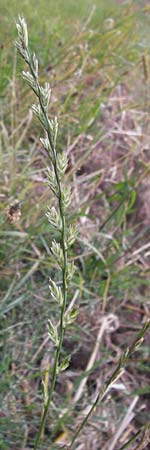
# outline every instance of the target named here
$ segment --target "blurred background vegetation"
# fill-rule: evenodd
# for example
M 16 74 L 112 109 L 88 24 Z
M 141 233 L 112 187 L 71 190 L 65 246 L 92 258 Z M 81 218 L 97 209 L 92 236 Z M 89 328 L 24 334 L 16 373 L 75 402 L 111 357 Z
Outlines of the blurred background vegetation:
M 79 237 L 70 256 L 75 258 L 77 269 L 68 302 L 73 301 L 81 306 L 77 321 L 65 338 L 64 352 L 72 352 L 71 366 L 58 380 L 53 406 L 50 412 L 41 449 L 45 450 L 57 448 L 69 439 L 87 407 L 93 400 L 98 389 L 112 371 L 121 352 L 134 338 L 149 313 L 149 283 L 150 253 L 149 232 L 150 228 L 149 125 L 149 93 L 150 7 L 147 1 L 83 0 L 75 1 L 31 0 L 0 0 L 0 101 L 1 105 L 0 124 L 0 254 L 1 275 L 0 326 L 0 386 L 0 449 L 6 450 L 32 449 L 41 413 L 41 377 L 48 383 L 53 359 L 53 348 L 47 339 L 46 324 L 49 317 L 57 317 L 57 311 L 49 296 L 48 279 L 57 271 L 48 249 L 54 235 L 45 216 L 46 207 L 54 202 L 45 180 L 46 158 L 39 139 L 43 132 L 32 118 L 31 105 L 35 100 L 19 74 L 25 67 L 17 56 L 13 43 L 16 37 L 15 21 L 19 13 L 25 16 L 28 25 L 30 49 L 39 57 L 40 82 L 50 81 L 52 88 L 50 116 L 58 115 L 59 124 L 58 151 L 66 148 L 70 162 L 65 183 L 71 183 L 73 198 L 68 220 L 78 223 Z M 125 375 L 97 410 L 76 445 L 76 449 L 94 450 L 105 449 L 120 449 L 130 437 L 149 421 L 149 336 L 128 366 Z M 84 390 L 78 403 L 73 406 L 73 398 L 83 378 L 104 318 L 113 313 L 114 326 L 104 333 Z M 127 421 L 115 444 L 112 440 L 131 404 L 136 399 L 132 419 Z M 135 441 L 129 447 L 135 449 Z

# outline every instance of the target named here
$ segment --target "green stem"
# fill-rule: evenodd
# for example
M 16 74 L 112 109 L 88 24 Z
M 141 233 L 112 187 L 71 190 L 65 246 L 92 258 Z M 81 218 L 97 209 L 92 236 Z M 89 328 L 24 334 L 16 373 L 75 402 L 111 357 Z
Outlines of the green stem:
M 53 367 L 51 387 L 49 392 L 47 401 L 45 405 L 41 421 L 35 442 L 34 446 L 34 450 L 37 450 L 39 444 L 42 436 L 45 425 L 46 419 L 55 388 L 56 381 L 57 375 L 57 370 L 63 341 L 64 333 L 64 317 L 66 306 L 67 297 L 66 284 L 67 260 L 67 251 L 65 247 L 65 218 L 63 210 L 61 185 L 58 174 L 57 169 L 57 165 L 56 154 L 51 137 L 51 131 L 49 127 L 49 123 L 47 113 L 43 105 L 40 93 L 39 84 L 37 79 L 33 68 L 31 63 L 29 63 L 30 70 L 33 77 L 36 83 L 38 92 L 37 96 L 43 113 L 46 120 L 47 126 L 47 131 L 48 137 L 53 154 L 54 160 L 53 166 L 57 183 L 58 189 L 58 200 L 62 226 L 61 235 L 61 242 L 63 254 L 63 259 L 64 261 L 62 270 L 63 296 L 63 303 L 61 308 L 60 325 L 60 333 L 59 342 L 56 353 Z M 29 57 L 30 61 L 30 55 L 28 51 Z
M 50 404 L 52 399 L 55 387 L 57 375 L 57 370 L 59 359 L 60 354 L 62 346 L 64 334 L 64 325 L 63 327 L 66 302 L 67 298 L 66 291 L 66 280 L 67 260 L 67 256 L 65 248 L 65 244 L 64 240 L 65 236 L 65 219 L 63 213 L 62 206 L 61 197 L 59 197 L 59 203 L 60 213 L 62 221 L 62 247 L 64 259 L 63 276 L 63 302 L 61 310 L 60 325 L 60 335 L 59 342 L 56 353 L 54 363 L 52 375 L 52 380 L 51 387 L 49 392 L 48 399 L 44 407 L 44 411 L 42 417 L 40 425 L 36 439 L 34 447 L 34 450 L 37 450 L 39 444 L 42 436 L 45 425 L 45 423 Z

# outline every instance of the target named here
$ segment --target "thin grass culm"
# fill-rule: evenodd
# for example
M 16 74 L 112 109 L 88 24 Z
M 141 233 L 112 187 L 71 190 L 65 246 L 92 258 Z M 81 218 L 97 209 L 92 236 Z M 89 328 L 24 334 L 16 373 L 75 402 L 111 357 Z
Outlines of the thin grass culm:
M 146 333 L 150 327 L 150 320 L 147 320 L 140 331 L 132 345 L 124 351 L 119 360 L 118 364 L 116 368 L 108 380 L 102 387 L 97 395 L 96 399 L 89 410 L 89 411 L 81 422 L 80 426 L 79 427 L 76 432 L 75 432 L 70 445 L 70 448 L 72 448 L 78 436 L 92 414 L 98 404 L 101 403 L 108 392 L 111 388 L 114 383 L 123 375 L 125 369 L 125 365 L 128 363 L 130 358 L 136 350 L 138 350 L 139 346 L 143 343 L 144 337 Z
M 31 106 L 35 115 L 39 120 L 45 132 L 45 138 L 41 138 L 41 142 L 48 155 L 50 165 L 47 170 L 48 183 L 50 188 L 57 200 L 58 208 L 53 207 L 49 208 L 46 215 L 50 223 L 60 234 L 60 242 L 52 241 L 51 252 L 58 264 L 61 274 L 61 281 L 62 287 L 58 286 L 54 280 L 50 279 L 50 291 L 52 299 L 57 302 L 60 314 L 59 326 L 56 326 L 50 318 L 48 321 L 48 332 L 49 336 L 56 348 L 54 363 L 52 371 L 52 379 L 50 389 L 48 393 L 43 380 L 42 386 L 44 405 L 42 417 L 41 421 L 35 442 L 34 450 L 37 450 L 44 432 L 45 423 L 50 404 L 52 400 L 58 373 L 66 369 L 69 364 L 69 356 L 60 362 L 60 357 L 65 329 L 68 325 L 74 321 L 78 310 L 75 308 L 66 314 L 67 289 L 74 273 L 74 263 L 67 260 L 67 256 L 68 248 L 74 243 L 76 236 L 76 229 L 75 225 L 66 226 L 66 213 L 71 201 L 71 195 L 70 188 L 63 186 L 62 179 L 67 167 L 67 157 L 64 151 L 62 154 L 56 152 L 56 143 L 58 128 L 57 118 L 49 119 L 48 114 L 48 109 L 51 93 L 50 86 L 47 82 L 44 87 L 40 86 L 38 75 L 38 61 L 34 53 L 32 56 L 28 47 L 28 33 L 26 21 L 20 15 L 16 25 L 18 32 L 18 39 L 15 43 L 16 48 L 23 59 L 28 65 L 29 71 L 22 73 L 23 78 L 28 85 L 34 92 L 38 100 L 38 104 Z

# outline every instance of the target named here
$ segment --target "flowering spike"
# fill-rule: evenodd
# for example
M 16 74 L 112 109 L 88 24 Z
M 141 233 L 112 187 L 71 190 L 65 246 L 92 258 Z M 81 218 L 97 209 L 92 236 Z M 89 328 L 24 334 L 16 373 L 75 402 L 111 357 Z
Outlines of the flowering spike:
M 28 46 L 28 34 L 27 25 L 25 19 L 19 15 L 18 19 L 18 23 L 16 23 L 16 26 L 18 31 L 18 35 L 20 42 L 21 43 L 22 43 L 23 48 L 27 48 Z
M 45 83 L 45 87 L 44 88 L 41 86 L 39 87 L 41 96 L 43 103 L 44 106 L 47 111 L 50 99 L 51 91 L 49 83 Z
M 68 208 L 71 202 L 71 191 L 70 186 L 66 186 L 62 191 L 62 204 L 64 215 L 66 212 L 66 211 Z
M 62 226 L 62 221 L 60 215 L 56 210 L 54 206 L 50 208 L 48 208 L 47 214 L 46 212 L 46 217 L 47 217 L 51 225 L 55 228 L 59 230 L 61 230 Z
M 57 301 L 61 306 L 63 302 L 63 297 L 61 288 L 57 286 L 55 282 L 51 279 L 50 278 L 50 282 L 49 286 L 51 295 L 53 299 L 53 300 Z
M 51 339 L 56 346 L 58 346 L 59 342 L 57 328 L 52 322 L 49 318 L 47 327 L 48 329 L 48 334 Z
M 70 225 L 67 233 L 66 240 L 66 247 L 68 248 L 75 242 L 77 234 L 77 229 L 75 224 L 71 225 Z
M 48 113 L 51 91 L 49 83 L 45 83 L 42 87 L 39 82 L 38 71 L 38 60 L 35 53 L 31 54 L 28 47 L 28 32 L 26 22 L 24 18 L 20 16 L 16 25 L 18 32 L 18 39 L 15 44 L 18 51 L 23 59 L 27 64 L 28 70 L 22 72 L 23 78 L 28 85 L 34 92 L 37 98 L 37 104 L 32 105 L 32 109 L 35 115 L 41 123 L 45 133 L 45 137 L 41 138 L 41 142 L 48 155 L 49 165 L 47 172 L 47 180 L 50 188 L 57 200 L 58 204 L 57 209 L 53 206 L 48 208 L 46 215 L 51 225 L 59 232 L 60 238 L 60 242 L 53 240 L 51 246 L 51 252 L 60 267 L 62 276 L 60 288 L 51 278 L 49 284 L 50 292 L 52 299 L 58 303 L 60 311 L 59 330 L 59 336 L 57 326 L 50 320 L 48 320 L 48 333 L 53 343 L 57 346 L 52 373 L 52 382 L 50 390 L 42 381 L 43 398 L 44 404 L 43 413 L 38 433 L 35 441 L 34 450 L 37 450 L 43 433 L 49 406 L 53 397 L 56 381 L 57 374 L 68 367 L 70 357 L 66 357 L 60 363 L 60 359 L 64 335 L 65 317 L 68 324 L 72 323 L 76 315 L 75 310 L 72 310 L 66 317 L 67 287 L 70 282 L 74 272 L 74 262 L 68 263 L 67 256 L 67 248 L 72 245 L 76 236 L 76 230 L 74 225 L 70 225 L 67 231 L 65 213 L 71 201 L 71 193 L 69 187 L 62 187 L 62 179 L 67 168 L 68 161 L 65 152 L 57 154 L 56 149 L 56 145 L 58 130 L 58 124 L 57 117 L 53 118 L 49 118 Z
M 78 308 L 74 308 L 66 314 L 64 320 L 64 325 L 65 327 L 72 324 L 75 320 L 77 316 L 78 312 Z
M 48 184 L 53 193 L 58 197 L 58 187 L 55 176 L 54 170 L 49 168 L 48 166 L 47 170 L 48 182 Z
M 60 181 L 62 178 L 62 177 L 66 171 L 68 163 L 68 161 L 67 156 L 65 152 L 64 152 L 60 154 L 58 154 L 57 159 L 57 168 Z
M 55 151 L 57 137 L 58 129 L 58 124 L 57 117 L 56 117 L 53 119 L 49 120 L 49 124 L 51 131 L 51 135 L 54 148 Z
M 31 87 L 33 91 L 37 94 L 37 89 L 35 81 L 33 77 L 30 72 L 28 72 L 22 71 L 22 75 L 25 82 Z
M 34 71 L 37 78 L 38 78 L 38 58 L 37 60 L 36 56 L 34 52 L 32 60 L 33 64 Z
M 70 261 L 72 262 L 68 263 L 67 267 L 66 280 L 66 284 L 67 288 L 68 286 L 70 283 L 70 282 L 72 279 L 76 269 L 76 266 L 74 265 L 74 261 Z
M 59 266 L 63 268 L 64 263 L 63 252 L 62 248 L 61 247 L 60 243 L 59 243 L 54 240 L 52 242 L 51 249 L 52 253 L 55 257 L 59 265 Z
M 57 369 L 57 373 L 59 374 L 60 372 L 65 371 L 68 367 L 70 363 L 71 355 L 69 355 L 65 357 L 61 362 Z

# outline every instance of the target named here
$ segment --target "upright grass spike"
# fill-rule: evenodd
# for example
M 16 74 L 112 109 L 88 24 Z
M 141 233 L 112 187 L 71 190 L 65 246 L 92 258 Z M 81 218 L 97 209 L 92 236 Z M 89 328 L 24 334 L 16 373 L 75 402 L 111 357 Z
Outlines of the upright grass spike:
M 56 347 L 54 363 L 52 373 L 52 380 L 49 392 L 45 394 L 44 386 L 44 382 L 42 382 L 43 399 L 44 405 L 41 421 L 33 449 L 37 450 L 44 432 L 45 423 L 50 404 L 52 400 L 55 387 L 57 374 L 68 367 L 70 359 L 69 354 L 65 359 L 60 362 L 60 356 L 62 347 L 65 328 L 76 319 L 76 314 L 74 310 L 70 312 L 70 321 L 66 314 L 67 289 L 74 272 L 74 262 L 68 263 L 67 258 L 68 247 L 72 245 L 76 237 L 76 226 L 66 227 L 66 213 L 71 201 L 71 192 L 69 186 L 65 187 L 62 182 L 62 178 L 67 168 L 67 156 L 64 151 L 62 154 L 57 154 L 56 145 L 58 126 L 57 118 L 50 119 L 48 115 L 48 108 L 50 100 L 51 90 L 47 82 L 44 87 L 40 86 L 38 75 L 38 61 L 34 53 L 32 56 L 28 47 L 28 33 L 26 21 L 23 17 L 19 16 L 16 26 L 18 31 L 18 40 L 14 43 L 23 60 L 27 63 L 29 71 L 22 71 L 23 78 L 28 85 L 34 92 L 38 100 L 37 104 L 32 105 L 32 110 L 42 125 L 45 132 L 45 138 L 41 138 L 41 142 L 49 157 L 49 165 L 47 172 L 48 183 L 53 193 L 57 199 L 58 208 L 53 207 L 48 209 L 46 215 L 51 225 L 60 232 L 60 242 L 52 241 L 51 248 L 52 255 L 56 258 L 58 265 L 61 270 L 62 284 L 62 288 L 57 286 L 54 280 L 50 280 L 50 291 L 52 299 L 57 301 L 60 314 L 60 319 L 59 326 L 56 326 L 51 319 L 48 319 L 48 323 L 47 327 L 49 336 Z

